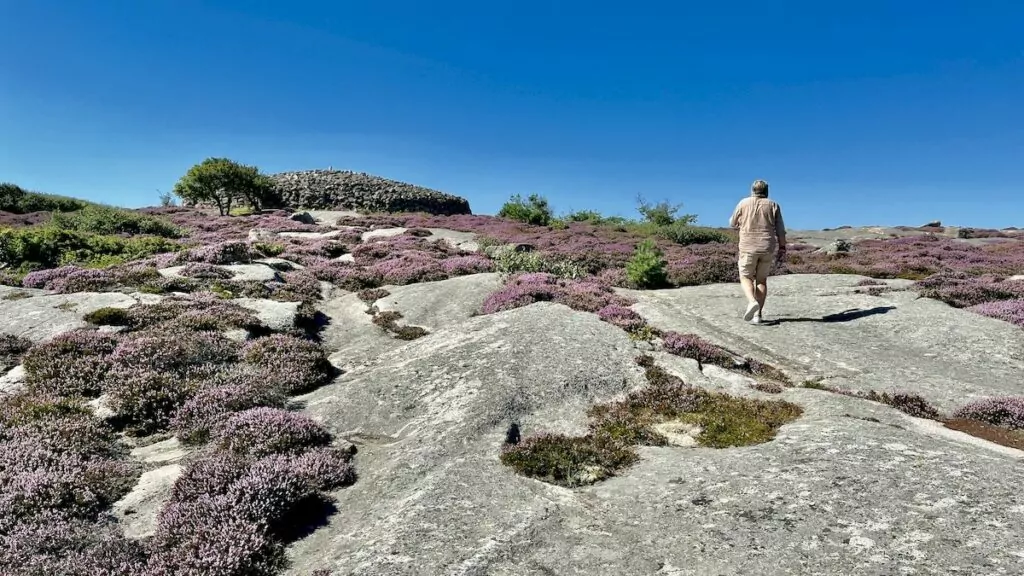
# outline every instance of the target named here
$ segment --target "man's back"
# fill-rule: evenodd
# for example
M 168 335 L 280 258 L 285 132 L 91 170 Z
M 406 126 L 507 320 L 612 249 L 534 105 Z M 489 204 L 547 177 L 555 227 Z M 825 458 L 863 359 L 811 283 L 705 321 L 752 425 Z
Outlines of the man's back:
M 770 253 L 775 251 L 780 243 L 785 246 L 785 229 L 780 206 L 775 202 L 765 197 L 752 196 L 743 199 L 737 205 L 730 220 L 730 226 L 739 230 L 739 252 L 744 253 Z

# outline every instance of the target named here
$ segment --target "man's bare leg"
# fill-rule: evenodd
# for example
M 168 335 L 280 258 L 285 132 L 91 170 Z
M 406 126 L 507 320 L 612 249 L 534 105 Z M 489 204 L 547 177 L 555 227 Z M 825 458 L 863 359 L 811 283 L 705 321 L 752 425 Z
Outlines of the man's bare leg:
M 743 319 L 747 321 L 751 320 L 757 313 L 759 309 L 759 305 L 756 296 L 755 279 L 750 277 L 741 276 L 741 284 L 745 295 L 748 301 L 748 304 L 744 314 Z
M 763 312 L 763 308 L 766 300 L 767 292 L 767 279 L 762 279 L 757 282 L 755 292 L 755 297 L 758 304 L 758 316 L 761 316 Z

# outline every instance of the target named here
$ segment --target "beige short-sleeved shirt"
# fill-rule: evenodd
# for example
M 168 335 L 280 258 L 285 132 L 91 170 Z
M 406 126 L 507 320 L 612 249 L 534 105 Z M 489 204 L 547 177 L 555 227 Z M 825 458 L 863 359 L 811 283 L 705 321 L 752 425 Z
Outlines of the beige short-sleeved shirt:
M 739 252 L 744 253 L 770 253 L 775 252 L 780 244 L 785 245 L 786 240 L 784 223 L 780 206 L 775 202 L 767 198 L 750 196 L 740 201 L 737 205 L 730 219 L 730 227 L 739 229 Z

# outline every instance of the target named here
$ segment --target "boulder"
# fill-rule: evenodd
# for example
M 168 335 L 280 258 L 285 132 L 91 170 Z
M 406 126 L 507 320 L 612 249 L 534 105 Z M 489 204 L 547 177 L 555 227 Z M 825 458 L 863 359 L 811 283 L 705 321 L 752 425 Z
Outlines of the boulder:
M 288 219 L 305 224 L 312 225 L 316 224 L 316 219 L 307 212 L 297 212 L 292 214 Z
M 43 291 L 22 290 L 32 295 L 14 300 L 6 300 L 0 297 L 0 325 L 3 331 L 12 335 L 24 337 L 35 342 L 47 340 L 58 334 L 87 326 L 82 316 L 101 308 L 108 307 L 128 308 L 139 302 L 130 295 L 116 292 L 106 292 L 100 293 L 86 292 L 66 294 L 50 294 Z M 17 289 L 0 286 L 0 295 Z
M 376 305 L 380 311 L 395 310 L 401 313 L 403 317 L 398 323 L 424 327 L 431 331 L 456 324 L 468 319 L 477 314 L 486 298 L 501 286 L 501 276 L 495 272 L 457 277 L 439 281 L 386 287 L 390 295 L 377 301 Z

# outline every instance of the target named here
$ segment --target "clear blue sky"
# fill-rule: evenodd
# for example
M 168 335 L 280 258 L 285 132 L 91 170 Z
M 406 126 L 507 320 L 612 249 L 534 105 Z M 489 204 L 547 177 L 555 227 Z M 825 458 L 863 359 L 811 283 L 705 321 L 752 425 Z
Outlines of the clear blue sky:
M 1024 226 L 1024 2 L 1009 0 L 925 0 L 672 2 L 528 1 L 510 2 L 237 0 L 0 0 L 5 43 L 0 55 L 0 178 L 30 188 L 131 206 L 152 205 L 189 166 L 209 156 L 227 156 L 270 172 L 332 166 L 377 174 L 466 196 L 476 213 L 494 213 L 513 192 L 545 194 L 558 212 L 584 208 L 634 216 L 635 196 L 680 202 L 704 224 L 722 225 L 755 178 L 768 179 L 791 227 L 923 223 L 928 220 L 987 227 Z

